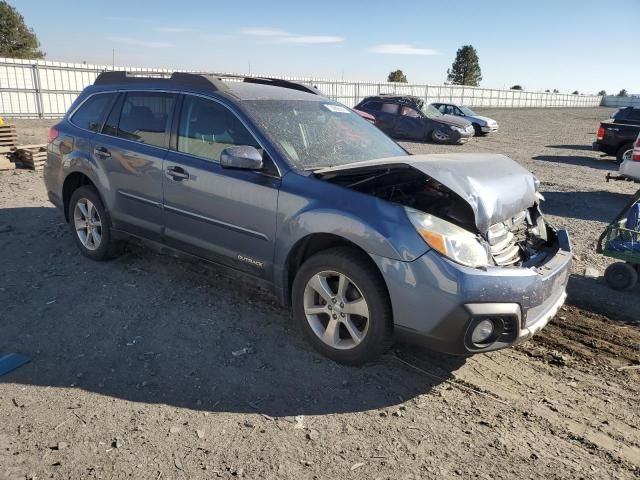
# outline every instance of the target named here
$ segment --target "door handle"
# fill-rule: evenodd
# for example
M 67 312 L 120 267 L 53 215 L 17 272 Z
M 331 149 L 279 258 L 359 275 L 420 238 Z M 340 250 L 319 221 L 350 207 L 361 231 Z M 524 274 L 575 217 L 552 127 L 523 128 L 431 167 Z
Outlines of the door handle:
M 102 158 L 102 159 L 111 157 L 111 154 L 109 150 L 105 147 L 101 146 L 96 146 L 94 149 L 94 155 L 97 157 Z
M 189 173 L 181 167 L 177 166 L 169 166 L 166 170 L 166 174 L 174 180 L 177 181 L 181 181 L 189 178 Z

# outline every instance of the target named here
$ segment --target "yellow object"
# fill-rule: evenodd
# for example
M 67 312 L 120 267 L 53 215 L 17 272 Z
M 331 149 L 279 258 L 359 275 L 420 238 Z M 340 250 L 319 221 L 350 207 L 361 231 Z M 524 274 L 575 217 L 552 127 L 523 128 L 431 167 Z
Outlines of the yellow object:
M 1 116 L 0 119 L 0 125 L 3 125 L 4 123 L 4 122 Z

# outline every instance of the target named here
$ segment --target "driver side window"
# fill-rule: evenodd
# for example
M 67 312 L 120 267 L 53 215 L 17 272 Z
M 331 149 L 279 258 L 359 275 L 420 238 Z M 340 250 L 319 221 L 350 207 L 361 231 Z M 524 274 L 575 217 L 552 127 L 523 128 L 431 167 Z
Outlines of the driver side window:
M 416 118 L 420 118 L 420 114 L 414 109 L 410 107 L 405 106 L 402 108 L 402 112 L 401 115 L 407 117 Z
M 222 151 L 229 147 L 239 145 L 246 145 L 255 147 L 262 154 L 263 150 L 252 135 L 234 114 L 221 104 L 201 97 L 187 95 L 182 106 L 179 123 L 177 151 L 219 162 Z

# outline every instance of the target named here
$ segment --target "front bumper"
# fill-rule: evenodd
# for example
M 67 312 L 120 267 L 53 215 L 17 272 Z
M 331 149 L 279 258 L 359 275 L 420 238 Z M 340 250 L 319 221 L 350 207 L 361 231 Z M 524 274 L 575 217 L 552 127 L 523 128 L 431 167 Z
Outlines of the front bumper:
M 483 126 L 480 128 L 483 133 L 494 133 L 498 131 L 499 129 L 498 125 L 486 125 L 488 126 Z
M 535 268 L 491 267 L 483 270 L 460 266 L 431 250 L 413 262 L 403 262 L 373 256 L 381 271 L 388 287 L 394 315 L 394 325 L 398 337 L 419 343 L 431 349 L 447 353 L 464 355 L 500 349 L 529 339 L 550 321 L 564 302 L 571 261 L 571 247 L 567 232 L 561 229 L 557 234 L 558 249 L 555 255 L 543 265 Z M 500 335 L 485 346 L 474 345 L 470 340 L 471 328 L 481 318 L 496 318 L 505 325 Z

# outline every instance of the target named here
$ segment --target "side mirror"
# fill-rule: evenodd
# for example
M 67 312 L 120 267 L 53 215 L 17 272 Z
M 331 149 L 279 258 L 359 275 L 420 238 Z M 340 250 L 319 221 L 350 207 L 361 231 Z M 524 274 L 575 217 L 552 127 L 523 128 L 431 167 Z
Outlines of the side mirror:
M 226 148 L 222 151 L 220 159 L 221 167 L 248 170 L 261 170 L 263 167 L 263 162 L 262 157 L 258 150 L 254 147 L 241 145 Z

